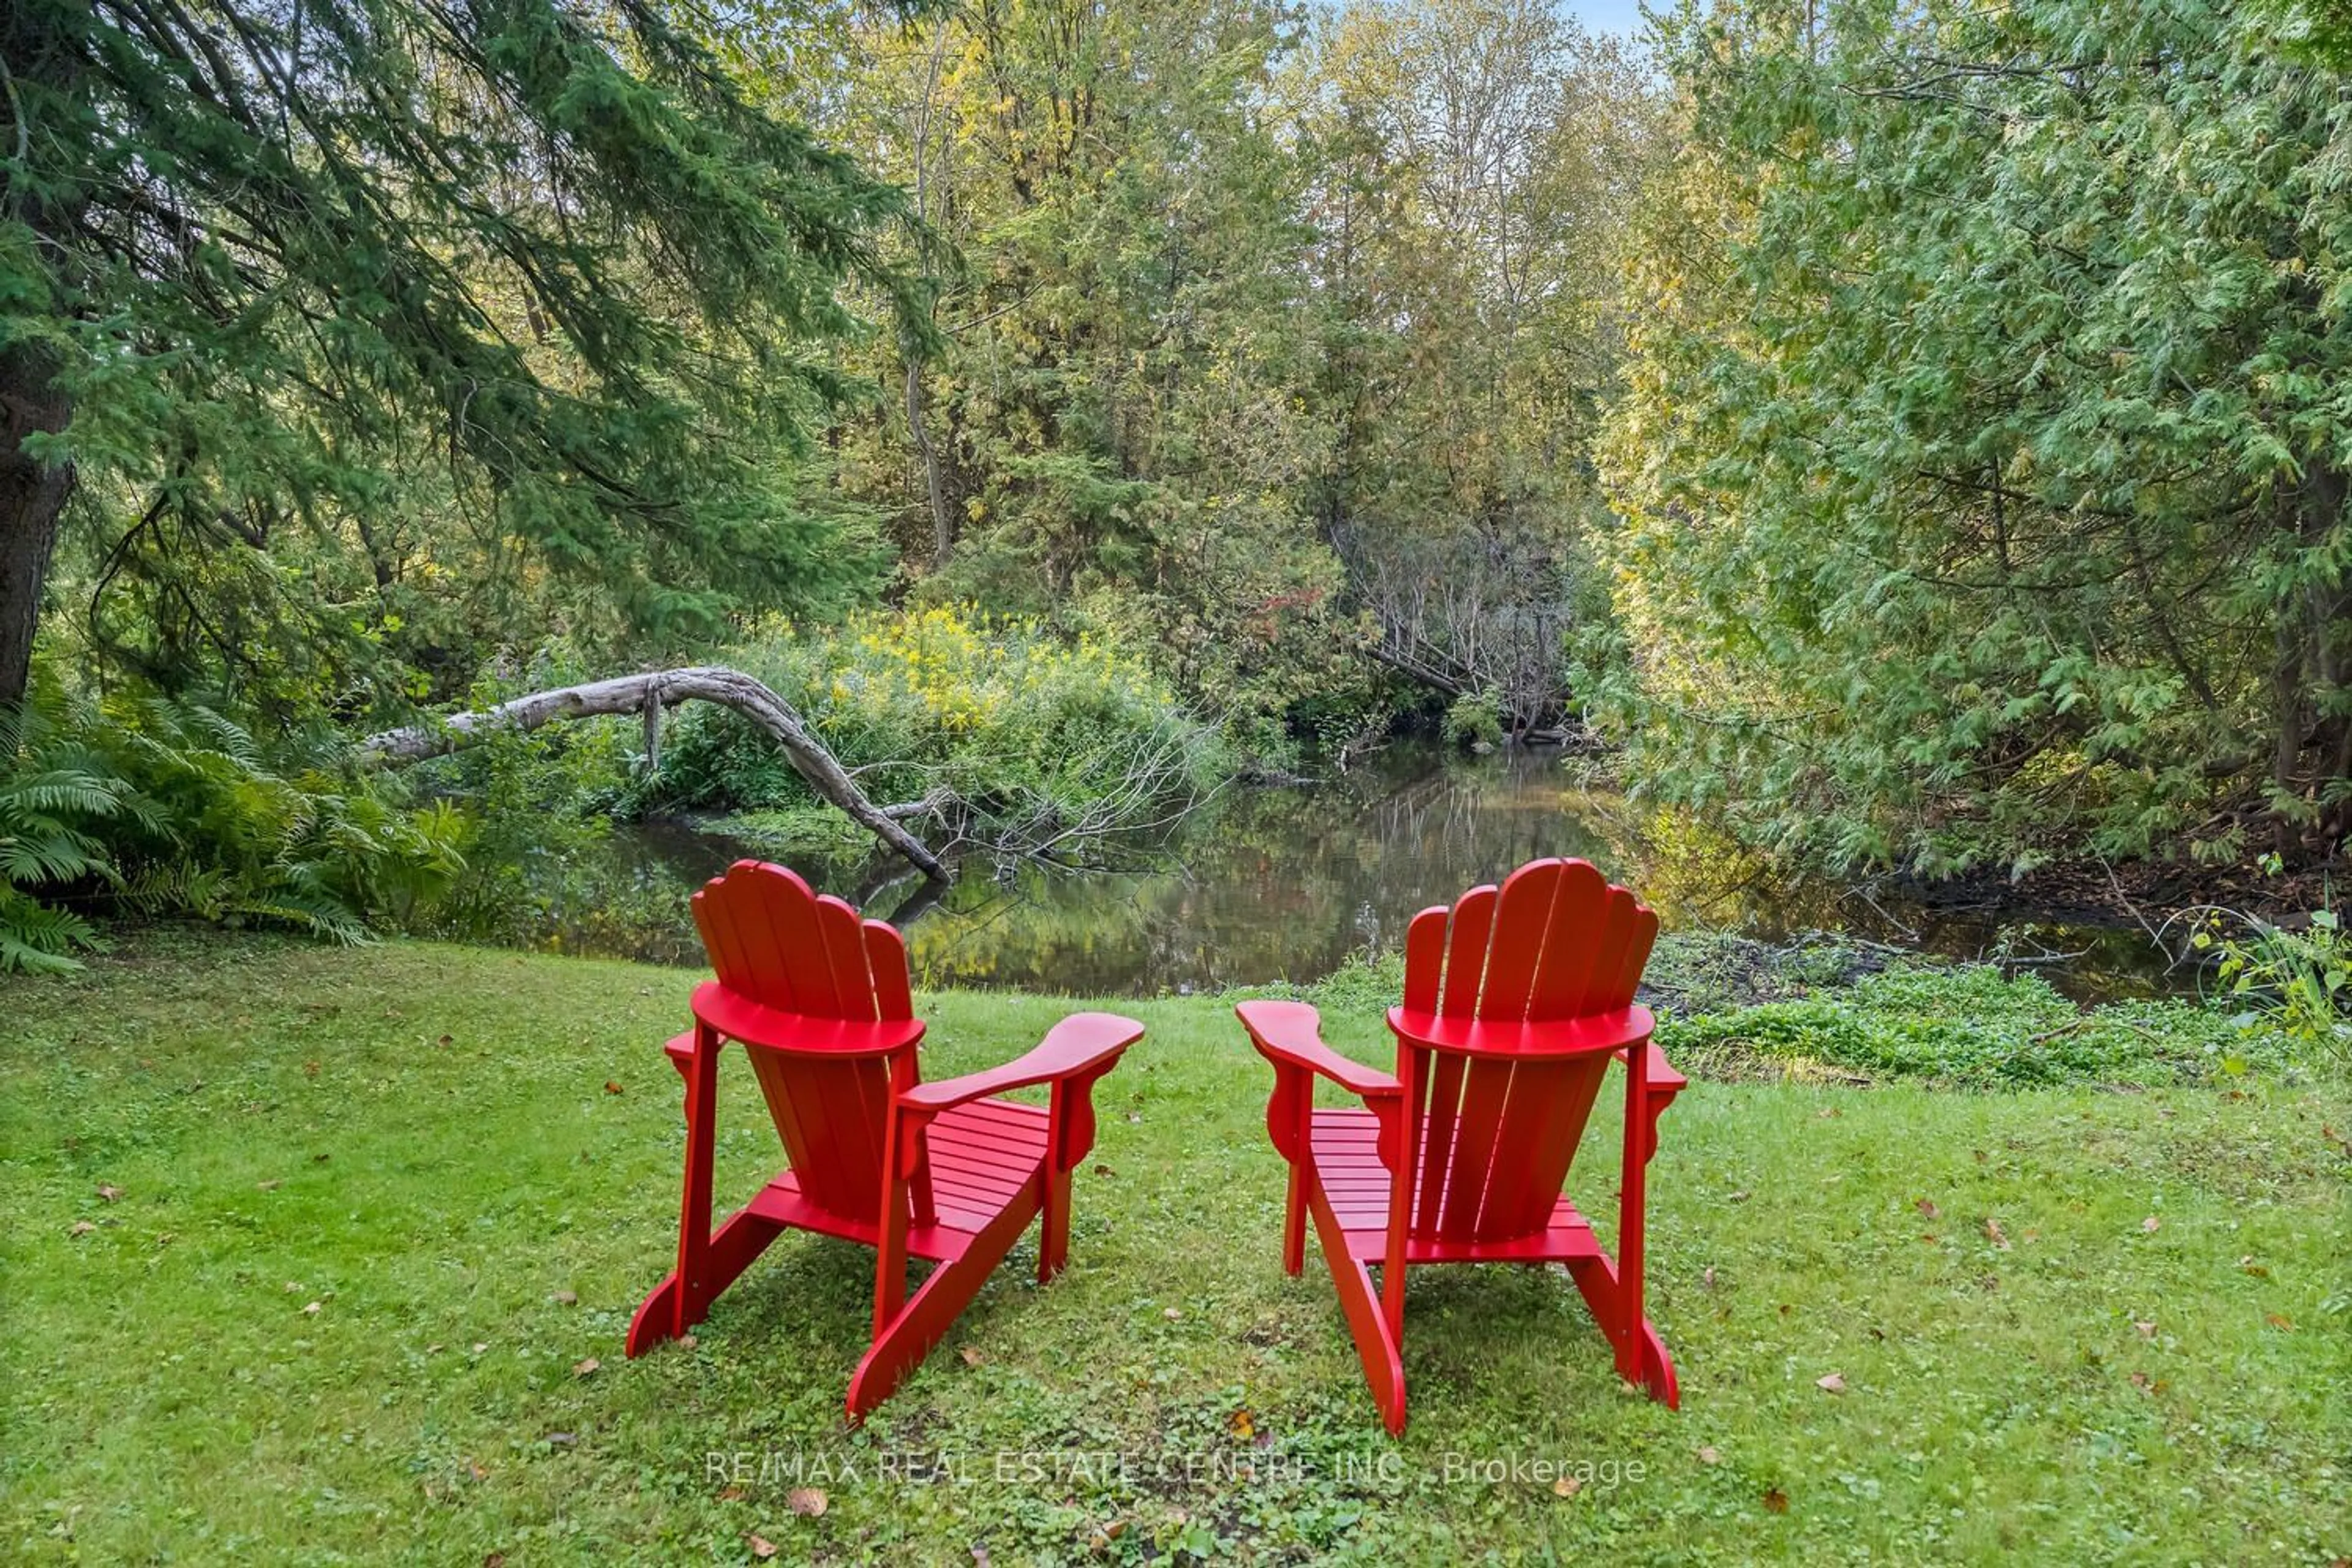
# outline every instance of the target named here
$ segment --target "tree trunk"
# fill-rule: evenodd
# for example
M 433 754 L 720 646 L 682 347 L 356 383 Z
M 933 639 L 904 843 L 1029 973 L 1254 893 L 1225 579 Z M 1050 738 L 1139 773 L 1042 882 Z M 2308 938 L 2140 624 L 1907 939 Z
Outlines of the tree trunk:
M 360 753 L 367 760 L 395 765 L 448 753 L 500 730 L 530 731 L 558 720 L 640 713 L 693 699 L 715 702 L 748 718 L 779 744 L 795 770 L 821 797 L 838 807 L 931 879 L 946 881 L 949 874 L 934 855 L 898 823 L 899 815 L 913 815 L 916 807 L 877 807 L 784 700 L 755 678 L 724 667 L 691 667 L 640 674 L 530 694 L 485 710 L 457 714 L 446 720 L 380 732 L 362 742 Z
M 26 693 L 32 651 L 61 514 L 76 481 L 71 464 L 44 465 L 24 450 L 27 436 L 61 434 L 72 416 L 72 395 L 56 378 L 59 368 L 49 349 L 36 342 L 0 352 L 0 710 L 20 706 Z M 26 165 L 30 132 L 21 83 L 29 79 L 67 100 L 79 96 L 81 61 L 56 7 L 0 5 L 0 59 L 6 60 L 7 104 L 14 124 L 14 150 L 20 170 Z M 10 214 L 32 231 L 26 251 L 37 269 L 76 252 L 79 219 L 88 197 L 80 181 L 32 182 L 29 189 L 16 190 L 0 176 L 0 187 L 7 187 Z M 52 310 L 62 308 L 53 291 L 47 304 Z M 50 287 L 37 272 L 36 288 Z
M 905 398 L 910 437 L 923 467 L 935 546 L 932 566 L 936 570 L 947 564 L 956 542 L 955 520 L 947 495 L 940 459 L 927 431 L 922 390 L 922 362 L 917 350 L 911 344 L 906 349 Z
M 70 464 L 43 465 L 23 448 L 27 435 L 62 432 L 71 414 L 71 397 L 58 384 L 47 357 L 21 349 L 0 353 L 0 710 L 18 706 L 25 697 L 46 578 L 57 539 L 59 517 L 74 485 L 74 472 Z

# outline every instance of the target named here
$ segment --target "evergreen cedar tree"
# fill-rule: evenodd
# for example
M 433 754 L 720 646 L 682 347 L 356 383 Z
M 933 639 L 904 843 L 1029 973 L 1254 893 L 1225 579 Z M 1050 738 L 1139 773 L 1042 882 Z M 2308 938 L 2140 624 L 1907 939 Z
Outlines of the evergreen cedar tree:
M 90 625 L 116 658 L 167 682 L 202 662 L 254 668 L 313 656 L 349 619 L 287 594 L 279 579 L 396 522 L 412 489 L 536 566 L 593 586 L 637 626 L 711 630 L 730 605 L 793 602 L 845 568 L 778 477 L 818 411 L 843 389 L 817 350 L 858 330 L 844 286 L 886 301 L 918 347 L 930 341 L 917 282 L 882 259 L 877 235 L 906 214 L 902 193 L 760 105 L 668 8 L 647 0 L 593 7 L 551 0 L 16 0 L 0 22 L 11 122 L 0 256 L 0 706 L 20 700 L 62 510 L 72 496 L 102 540 Z

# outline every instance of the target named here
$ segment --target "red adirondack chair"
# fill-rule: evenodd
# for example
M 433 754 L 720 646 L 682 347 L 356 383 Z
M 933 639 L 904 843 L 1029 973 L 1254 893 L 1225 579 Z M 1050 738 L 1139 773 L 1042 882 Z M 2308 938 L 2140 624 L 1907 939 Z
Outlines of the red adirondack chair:
M 1501 886 L 1472 889 L 1454 907 L 1423 910 L 1407 929 L 1404 1002 L 1387 1015 L 1399 1048 L 1395 1074 L 1360 1066 L 1322 1045 L 1316 1009 L 1297 1002 L 1252 1001 L 1235 1009 L 1256 1047 L 1276 1070 L 1267 1122 L 1275 1146 L 1291 1164 L 1283 1265 L 1293 1276 L 1303 1267 L 1305 1221 L 1310 1214 L 1372 1391 L 1391 1434 L 1403 1430 L 1407 1410 L 1401 1350 L 1408 1268 L 1440 1262 L 1563 1263 L 1613 1347 L 1618 1372 L 1671 1407 L 1679 1402 L 1674 1370 L 1655 1330 L 1643 1315 L 1644 1168 L 1656 1148 L 1655 1119 L 1685 1083 L 1650 1040 L 1652 1016 L 1631 1000 L 1658 927 L 1654 914 L 1582 860 L 1544 859 L 1520 867 Z M 1628 1068 L 1617 1260 L 1604 1256 L 1588 1221 L 1560 1192 L 1609 1061 Z M 1363 1109 L 1314 1109 L 1318 1075 L 1361 1098 Z M 1377 1294 L 1367 1266 L 1383 1268 Z
M 845 1405 L 854 1423 L 878 1405 L 936 1343 L 1024 1229 L 1042 1212 L 1038 1279 L 1050 1280 L 1066 1264 L 1072 1171 L 1093 1145 L 1092 1086 L 1144 1032 L 1139 1023 L 1109 1014 L 1084 1013 L 1063 1019 L 1028 1053 L 997 1069 L 922 1084 L 916 1051 L 926 1025 L 912 1016 L 907 958 L 899 932 L 832 896 L 817 896 L 789 868 L 745 860 L 694 895 L 695 916 L 717 977 L 693 992 L 694 1028 L 665 1047 L 686 1082 L 687 1146 L 677 1267 L 637 1309 L 625 1345 L 633 1357 L 702 1321 L 715 1300 L 784 1228 L 800 1228 L 877 1247 L 872 1343 L 852 1378 Z M 728 1040 L 743 1046 L 791 1163 L 715 1233 L 710 1228 L 717 1063 Z M 996 1098 L 1003 1090 L 1050 1084 L 1046 1109 Z M 938 1264 L 909 1299 L 905 1289 L 909 1255 Z

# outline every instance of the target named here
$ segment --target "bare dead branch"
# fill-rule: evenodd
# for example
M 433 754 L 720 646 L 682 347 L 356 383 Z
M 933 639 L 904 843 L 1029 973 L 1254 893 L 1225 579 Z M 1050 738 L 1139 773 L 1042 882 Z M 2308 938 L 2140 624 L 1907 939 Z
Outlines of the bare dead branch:
M 871 800 L 787 701 L 761 681 L 725 667 L 689 667 L 633 675 L 525 695 L 487 710 L 381 732 L 361 742 L 362 757 L 384 765 L 400 765 L 446 754 L 501 731 L 529 731 L 556 721 L 653 712 L 691 700 L 712 702 L 738 712 L 776 742 L 793 768 L 818 795 L 837 807 L 932 879 L 946 881 L 950 875 L 936 856 L 900 824 L 900 817 L 919 816 L 934 808 L 929 800 L 883 808 Z

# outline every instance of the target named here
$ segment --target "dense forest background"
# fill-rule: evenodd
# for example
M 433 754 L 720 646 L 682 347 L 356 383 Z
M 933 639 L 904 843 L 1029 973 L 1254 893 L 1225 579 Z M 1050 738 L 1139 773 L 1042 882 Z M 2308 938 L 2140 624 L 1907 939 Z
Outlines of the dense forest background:
M 2088 857 L 2322 865 L 2352 826 L 2352 636 L 2346 624 L 2352 110 L 2332 12 L 2184 1 L 1685 3 L 1635 42 L 1594 36 L 1536 0 L 1386 0 L 1322 11 L 1216 0 L 703 7 L 661 0 L 26 0 L 5 20 L 7 189 L 0 216 L 0 963 L 53 960 L 107 901 L 344 928 L 425 902 L 587 813 L 797 806 L 807 792 L 751 725 L 698 710 L 660 743 L 625 721 L 387 774 L 357 744 L 382 728 L 574 679 L 725 662 L 767 681 L 882 799 L 1029 843 L 1145 820 L 1211 779 L 1337 764 L 1400 727 L 1598 750 L 1624 787 L 1743 844 L 1813 863 L 1937 873 Z

